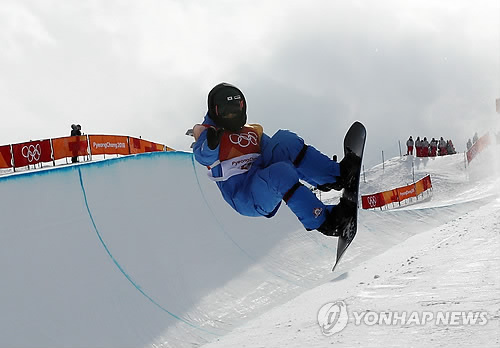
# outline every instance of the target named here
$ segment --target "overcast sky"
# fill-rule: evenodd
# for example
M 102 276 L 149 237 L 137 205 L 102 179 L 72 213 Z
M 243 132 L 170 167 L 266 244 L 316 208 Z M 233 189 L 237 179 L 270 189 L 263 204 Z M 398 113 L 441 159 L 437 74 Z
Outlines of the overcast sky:
M 201 121 L 206 111 L 206 95 L 215 84 L 224 81 L 237 85 L 247 97 L 249 122 L 261 124 L 270 136 L 279 128 L 291 129 L 328 155 L 341 152 L 342 136 L 353 121 L 360 120 L 367 126 L 368 136 L 366 165 L 371 166 L 380 162 L 382 149 L 388 157 L 399 155 L 398 140 L 405 142 L 409 135 L 451 138 L 462 152 L 468 139 L 477 131 L 481 134 L 491 129 L 498 130 L 500 115 L 495 112 L 495 99 L 500 97 L 500 0 L 420 0 L 414 1 L 296 0 L 135 0 L 0 0 L 0 144 L 69 135 L 71 123 L 81 123 L 83 133 L 139 136 L 182 150 L 189 150 L 191 139 L 184 135 L 186 129 Z

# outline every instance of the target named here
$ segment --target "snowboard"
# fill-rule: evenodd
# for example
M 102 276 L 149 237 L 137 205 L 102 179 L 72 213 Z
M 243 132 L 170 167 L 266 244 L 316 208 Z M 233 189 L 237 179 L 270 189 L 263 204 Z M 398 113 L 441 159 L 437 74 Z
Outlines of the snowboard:
M 342 193 L 342 197 L 356 204 L 356 209 L 354 214 L 341 233 L 341 235 L 338 239 L 336 260 L 332 270 L 333 272 L 356 235 L 357 231 L 357 226 L 359 191 L 359 185 L 363 155 L 366 139 L 366 129 L 362 123 L 355 121 L 346 133 L 344 140 L 344 156 L 349 153 L 353 153 L 359 157 L 359 165 L 354 169 L 354 174 L 347 183 Z

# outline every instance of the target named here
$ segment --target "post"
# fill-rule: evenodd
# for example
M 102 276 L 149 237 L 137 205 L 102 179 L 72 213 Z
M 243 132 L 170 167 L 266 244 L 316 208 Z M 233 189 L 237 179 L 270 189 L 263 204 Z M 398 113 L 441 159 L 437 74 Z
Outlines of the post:
M 13 148 L 12 144 L 10 144 L 11 159 L 11 163 L 13 170 L 13 172 L 16 172 L 15 161 L 14 157 Z
M 363 164 L 363 173 L 364 183 L 366 183 L 366 176 L 365 171 L 365 167 Z
M 412 159 L 412 172 L 413 182 L 415 182 L 415 178 L 414 163 Z
M 92 146 L 90 142 L 90 135 L 88 134 L 86 134 L 87 146 L 87 159 L 88 161 L 92 161 Z
M 383 172 L 385 172 L 385 163 L 384 156 L 384 152 L 382 149 L 382 160 L 383 164 L 382 162 L 383 166 Z
M 53 164 L 54 167 L 56 165 L 55 162 L 54 156 L 55 157 L 53 145 L 53 140 L 51 137 L 50 142 L 51 152 L 51 156 Z
M 401 142 L 402 141 L 398 140 L 399 144 L 400 157 L 402 160 L 403 155 L 402 154 Z

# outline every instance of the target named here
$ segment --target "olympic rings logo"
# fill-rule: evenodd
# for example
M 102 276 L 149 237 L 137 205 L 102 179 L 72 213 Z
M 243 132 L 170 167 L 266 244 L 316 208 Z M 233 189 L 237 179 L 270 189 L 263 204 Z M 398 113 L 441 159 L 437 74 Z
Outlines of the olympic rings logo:
M 40 144 L 36 144 L 36 145 L 31 144 L 28 146 L 23 146 L 21 153 L 22 153 L 22 156 L 26 158 L 30 163 L 35 161 L 37 163 L 40 159 L 41 155 L 41 151 Z
M 371 196 L 367 198 L 369 206 L 373 208 L 374 207 L 376 207 L 377 202 L 377 198 L 375 196 Z
M 245 148 L 251 145 L 257 145 L 258 143 L 258 137 L 256 133 L 254 132 L 249 132 L 246 134 L 231 134 L 229 138 L 232 143 L 236 145 L 238 145 L 244 148 Z

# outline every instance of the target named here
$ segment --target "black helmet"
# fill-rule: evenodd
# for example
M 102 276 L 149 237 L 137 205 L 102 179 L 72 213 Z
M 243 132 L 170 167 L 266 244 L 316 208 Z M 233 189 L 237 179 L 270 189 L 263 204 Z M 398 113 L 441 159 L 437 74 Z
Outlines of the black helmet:
M 209 93 L 208 98 L 208 109 L 209 117 L 215 122 L 217 126 L 224 128 L 231 131 L 238 131 L 245 125 L 247 120 L 246 109 L 246 101 L 241 91 L 236 87 L 227 83 L 220 83 L 213 88 Z

